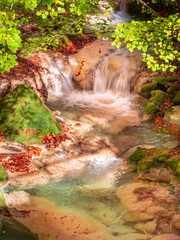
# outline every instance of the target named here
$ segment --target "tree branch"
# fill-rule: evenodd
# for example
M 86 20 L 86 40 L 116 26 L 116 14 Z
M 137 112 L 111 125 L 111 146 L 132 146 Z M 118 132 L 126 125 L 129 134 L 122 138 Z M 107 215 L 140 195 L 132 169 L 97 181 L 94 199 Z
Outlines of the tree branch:
M 147 8 L 152 12 L 156 14 L 158 16 L 162 16 L 154 10 L 149 6 L 142 0 L 139 0 L 139 1 L 143 6 Z

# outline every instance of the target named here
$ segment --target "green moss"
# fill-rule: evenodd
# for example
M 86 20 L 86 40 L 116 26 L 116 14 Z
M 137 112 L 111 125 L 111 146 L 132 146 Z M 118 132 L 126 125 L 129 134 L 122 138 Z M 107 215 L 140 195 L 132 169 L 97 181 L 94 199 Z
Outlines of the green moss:
M 159 77 L 158 82 L 159 84 L 164 85 L 168 82 L 174 82 L 178 80 L 178 78 L 174 76 L 170 76 L 172 77 Z
M 1 183 L 5 183 L 8 179 L 8 175 L 6 170 L 5 169 L 1 164 L 0 167 L 0 179 Z
M 152 79 L 151 82 L 148 83 L 143 86 L 142 87 L 140 91 L 141 91 L 141 93 L 145 92 L 149 90 L 153 90 L 157 87 L 158 81 L 157 81 L 154 79 Z
M 176 171 L 177 165 L 180 160 L 180 156 L 174 156 L 174 157 L 167 159 L 167 164 L 172 167 L 173 170 Z
M 16 141 L 27 144 L 28 143 L 41 143 L 41 136 L 45 136 L 48 132 L 52 132 L 56 134 L 63 133 L 58 123 L 50 111 L 47 107 L 31 88 L 26 85 L 20 85 L 11 92 L 7 94 L 4 98 L 0 100 L 0 128 L 2 131 L 4 136 L 10 141 Z M 41 131 L 38 135 L 35 131 Z
M 138 148 L 128 159 L 129 162 L 137 162 L 141 159 L 147 154 L 147 150 L 144 148 Z
M 174 96 L 179 89 L 180 91 L 180 86 L 176 84 L 174 84 L 172 85 L 167 89 L 167 93 L 171 93 L 170 94 L 172 93 Z
M 174 171 L 177 176 L 179 181 L 180 181 L 180 159 L 177 164 L 177 166 L 175 170 L 176 171 Z
M 157 88 L 158 85 L 161 89 L 160 85 L 165 86 L 167 82 L 174 82 L 178 80 L 177 77 L 173 76 L 169 77 L 163 76 L 160 76 L 152 78 L 144 85 L 143 85 L 140 91 L 142 92 L 140 93 L 143 93 L 149 90 L 151 90 L 151 91 Z
M 158 110 L 161 105 L 165 100 L 165 93 L 163 91 L 159 90 L 153 90 L 155 91 L 151 91 L 151 98 L 150 98 L 148 103 L 146 107 L 146 112 L 149 114 L 154 114 L 157 110 L 158 112 Z
M 174 100 L 173 98 L 173 103 L 178 104 L 176 105 L 180 104 L 180 89 L 175 95 Z
M 150 149 L 146 157 L 144 157 L 139 161 L 138 162 L 138 171 L 141 172 L 149 168 L 154 167 L 158 168 L 161 167 L 165 167 L 167 164 L 167 159 L 169 155 L 170 152 L 171 151 L 166 148 L 165 148 L 155 147 L 157 148 Z
M 148 114 L 152 114 L 156 112 L 156 105 L 155 107 L 154 103 L 149 102 L 146 107 L 146 111 Z

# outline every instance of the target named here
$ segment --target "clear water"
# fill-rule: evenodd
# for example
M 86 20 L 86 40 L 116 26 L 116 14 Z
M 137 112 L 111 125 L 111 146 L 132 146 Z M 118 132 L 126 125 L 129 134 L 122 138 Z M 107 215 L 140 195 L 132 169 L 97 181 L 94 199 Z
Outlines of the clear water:
M 123 211 L 120 211 L 120 203 L 115 194 L 118 186 L 132 181 L 134 174 L 129 175 L 129 174 L 122 175 L 114 171 L 114 164 L 122 159 L 108 159 L 107 162 L 99 165 L 92 162 L 83 174 L 77 178 L 73 179 L 65 179 L 61 182 L 52 182 L 45 185 L 36 186 L 32 188 L 22 188 L 19 190 L 24 190 L 34 196 L 45 198 L 55 203 L 57 208 L 64 209 L 71 209 L 92 217 L 101 223 L 105 224 L 109 232 L 113 235 L 114 231 L 121 237 L 121 231 L 122 227 L 130 232 L 134 231 L 130 226 L 124 225 L 123 218 Z M 106 136 L 110 136 L 115 139 L 122 135 L 135 136 L 140 140 L 140 144 L 145 144 L 158 146 L 162 146 L 167 142 L 171 142 L 178 143 L 176 137 L 172 136 L 167 133 L 158 133 L 152 130 L 152 123 L 151 121 L 137 126 L 133 126 L 127 127 L 118 134 L 112 134 L 105 132 L 101 124 L 95 126 L 87 135 L 90 135 L 98 131 L 99 135 Z M 6 217 L 3 228 L 5 230 L 0 239 L 5 240 L 13 239 L 14 240 L 36 240 L 37 236 L 30 233 L 30 231 L 15 221 L 12 220 L 11 217 Z M 47 103 L 51 110 L 63 110 L 62 112 L 63 116 L 76 120 L 80 119 L 82 115 L 89 111 L 85 104 L 80 106 L 80 108 L 75 104 L 76 108 L 64 106 L 61 98 L 56 98 Z M 16 188 L 11 188 L 9 187 L 5 189 L 6 192 L 17 191 L 20 189 Z M 134 106 L 129 98 L 128 102 L 129 104 L 128 108 L 132 108 L 129 106 Z M 101 105 L 101 116 L 103 113 L 103 109 Z M 103 117 L 107 117 L 105 113 Z
M 131 96 L 129 91 L 128 62 L 125 61 L 126 68 L 117 76 L 113 76 L 107 71 L 109 58 L 107 56 L 104 61 L 95 71 L 94 90 L 89 92 L 74 90 L 72 83 L 71 74 L 62 72 L 63 66 L 61 62 L 58 64 L 54 62 L 47 77 L 52 84 L 51 89 L 55 96 L 50 97 L 47 106 L 54 111 L 56 110 L 61 111 L 63 116 L 70 119 L 75 120 L 85 121 L 87 114 L 93 117 L 95 116 L 102 120 L 93 125 L 92 130 L 85 135 L 92 136 L 92 134 L 97 132 L 101 136 L 105 136 L 110 137 L 115 140 L 121 136 L 134 136 L 138 138 L 141 144 L 159 146 L 163 146 L 168 142 L 178 143 L 176 137 L 167 133 L 155 132 L 152 128 L 152 122 L 142 123 L 138 120 L 138 115 L 134 111 L 137 107 L 134 103 L 134 96 Z M 61 182 L 52 182 L 44 185 L 22 188 L 20 190 L 24 190 L 34 196 L 47 199 L 56 204 L 56 208 L 65 210 L 70 209 L 94 218 L 99 222 L 104 224 L 112 235 L 120 237 L 116 239 L 122 240 L 123 233 L 122 228 L 130 232 L 135 232 L 130 226 L 124 225 L 123 216 L 123 210 L 120 211 L 121 203 L 117 198 L 115 193 L 118 186 L 132 181 L 134 174 L 126 174 L 122 175 L 121 172 L 116 171 L 115 164 L 121 162 L 121 158 L 113 159 L 108 158 L 105 162 L 97 164 L 96 162 L 91 161 L 84 172 L 77 178 L 65 179 Z M 0 224 L 3 219 L 3 226 L 0 230 L 0 240 L 36 240 L 39 238 L 22 225 L 10 217 L 4 217 L 0 216 Z M 112 16 L 113 23 L 132 21 L 131 19 L 123 10 Z M 124 121 L 130 121 L 130 125 L 118 132 L 119 124 Z M 5 192 L 19 191 L 18 188 L 6 187 Z M 102 123 L 104 121 L 109 126 L 108 131 Z M 116 128 L 112 132 L 111 128 Z

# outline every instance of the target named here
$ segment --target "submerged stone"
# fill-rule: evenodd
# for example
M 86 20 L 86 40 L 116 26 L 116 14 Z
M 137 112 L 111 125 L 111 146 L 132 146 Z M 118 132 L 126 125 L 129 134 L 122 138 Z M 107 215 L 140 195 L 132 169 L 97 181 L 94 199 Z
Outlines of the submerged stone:
M 29 143 L 41 143 L 41 136 L 43 136 L 50 132 L 54 132 L 57 136 L 59 133 L 63 134 L 63 133 L 58 123 L 48 108 L 37 95 L 29 86 L 25 85 L 20 85 L 2 99 L 0 101 L 0 128 L 2 131 L 5 138 L 10 141 L 15 141 L 26 144 Z

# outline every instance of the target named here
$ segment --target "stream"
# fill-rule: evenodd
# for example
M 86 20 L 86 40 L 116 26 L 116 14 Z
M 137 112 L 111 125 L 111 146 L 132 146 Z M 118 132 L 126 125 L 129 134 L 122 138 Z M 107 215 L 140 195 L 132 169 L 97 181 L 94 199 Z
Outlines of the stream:
M 124 161 L 118 156 L 104 156 L 99 160 L 91 158 L 87 166 L 78 175 L 70 174 L 65 177 L 62 181 L 54 182 L 53 181 L 43 185 L 38 185 L 18 188 L 18 187 L 9 186 L 4 189 L 5 193 L 10 193 L 14 191 L 24 191 L 32 196 L 33 202 L 33 210 L 36 214 L 39 208 L 43 216 L 31 219 L 31 215 L 26 215 L 21 218 L 15 217 L 15 221 L 11 216 L 4 216 L 4 220 L 3 233 L 0 237 L 1 240 L 52 240 L 56 239 L 67 240 L 76 239 L 109 240 L 113 239 L 128 240 L 149 239 L 145 233 L 135 230 L 130 222 L 128 225 L 124 220 L 125 209 L 122 208 L 121 202 L 116 193 L 119 187 L 134 180 L 136 173 L 129 174 L 115 168 Z M 126 57 L 127 50 L 123 48 L 110 55 L 105 57 L 100 65 L 94 71 L 94 82 L 92 91 L 80 91 L 75 89 L 73 85 L 71 72 L 63 72 L 61 63 L 60 61 L 58 70 L 52 65 L 50 69 L 50 76 L 52 83 L 52 87 L 49 91 L 49 97 L 46 105 L 53 111 L 60 111 L 62 117 L 90 125 L 90 130 L 84 134 L 88 137 L 102 137 L 107 138 L 121 146 L 121 140 L 124 136 L 138 140 L 139 144 L 144 145 L 163 146 L 171 143 L 178 144 L 176 137 L 168 133 L 156 132 L 152 129 L 153 121 L 142 123 L 141 120 L 142 106 L 138 105 L 137 96 L 130 92 L 129 65 L 128 61 Z M 118 73 L 113 75 L 108 69 L 108 61 L 112 57 L 121 56 L 124 60 L 124 66 Z M 73 223 L 65 222 L 62 223 L 61 218 L 66 214 L 74 217 L 72 221 L 79 219 L 81 225 L 72 235 L 70 228 L 74 229 Z M 115 23 L 125 21 L 127 21 L 127 16 L 124 11 L 113 14 L 112 19 Z M 88 238 L 83 229 L 90 228 L 90 236 L 95 232 L 96 226 L 99 230 L 97 235 Z M 46 211 L 51 213 L 52 218 L 59 218 L 55 223 L 53 219 L 47 220 L 45 219 Z M 51 220 L 60 235 L 56 236 L 52 230 Z M 62 161 L 66 161 L 66 153 L 65 153 Z M 86 220 L 87 222 L 87 227 L 84 226 Z M 43 222 L 37 222 L 42 218 Z M 38 236 L 35 232 L 39 232 Z M 123 20 L 123 15 L 126 20 Z

